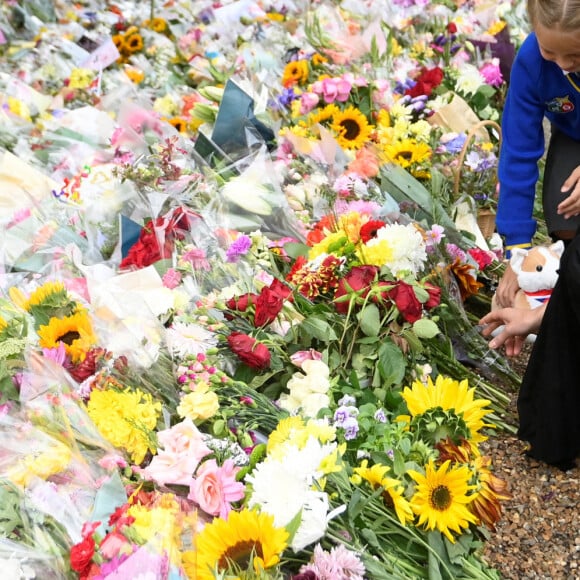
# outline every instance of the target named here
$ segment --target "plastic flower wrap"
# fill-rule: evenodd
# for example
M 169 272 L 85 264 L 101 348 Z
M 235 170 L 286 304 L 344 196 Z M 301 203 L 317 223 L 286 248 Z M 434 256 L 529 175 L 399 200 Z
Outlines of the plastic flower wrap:
M 0 464 L 4 510 L 13 514 L 10 518 L 2 517 L 2 534 L 5 539 L 1 547 L 3 557 L 31 573 L 28 577 L 62 577 L 69 574 L 68 551 L 73 544 L 81 540 L 83 522 L 89 519 L 101 503 L 107 504 L 106 498 L 116 495 L 124 496 L 124 490 L 117 477 L 116 467 L 110 471 L 105 462 L 105 457 L 114 455 L 113 448 L 99 435 L 73 391 L 66 387 L 66 375 L 59 367 L 37 356 L 29 361 L 33 370 L 26 370 L 20 379 L 20 405 L 0 417 L 0 433 L 3 451 Z
M 138 492 L 130 496 L 127 502 L 117 505 L 115 510 L 103 521 L 86 522 L 83 528 L 82 539 L 70 549 L 70 567 L 83 578 L 89 575 L 98 575 L 104 578 L 135 577 L 142 575 L 158 578 L 186 578 L 181 565 L 181 551 L 195 546 L 196 524 L 196 514 L 183 502 L 173 494 L 157 492 Z

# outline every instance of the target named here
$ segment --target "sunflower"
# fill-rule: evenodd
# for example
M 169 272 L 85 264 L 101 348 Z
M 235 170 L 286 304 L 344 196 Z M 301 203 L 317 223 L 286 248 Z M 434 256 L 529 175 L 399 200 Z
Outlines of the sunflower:
M 407 138 L 385 146 L 385 152 L 389 160 L 404 168 L 408 168 L 411 166 L 416 166 L 430 160 L 432 153 L 432 149 L 428 144 L 409 138 Z
M 307 81 L 309 72 L 308 60 L 296 60 L 288 63 L 285 67 L 283 74 L 282 83 L 285 88 L 288 88 L 296 84 L 301 85 Z
M 481 456 L 478 450 L 467 441 L 463 439 L 458 445 L 449 440 L 439 442 L 436 447 L 439 452 L 439 462 L 448 460 L 469 465 L 477 485 L 477 493 L 475 498 L 470 504 L 470 509 L 478 519 L 478 523 L 485 525 L 490 531 L 495 531 L 495 524 L 500 520 L 502 513 L 501 501 L 512 499 L 512 496 L 507 489 L 507 482 L 494 475 L 490 469 L 491 459 L 487 456 Z
M 437 529 L 454 544 L 455 540 L 451 532 L 461 533 L 463 528 L 468 528 L 470 523 L 477 524 L 477 518 L 470 510 L 468 505 L 476 498 L 476 494 L 469 494 L 475 486 L 469 485 L 472 471 L 466 466 L 450 467 L 451 461 L 444 462 L 438 469 L 431 460 L 426 467 L 426 474 L 413 470 L 408 471 L 410 476 L 417 484 L 415 493 L 411 499 L 410 504 L 413 511 L 419 518 L 419 525 L 425 525 L 427 530 Z
M 167 23 L 165 19 L 158 17 L 156 17 L 151 20 L 148 19 L 143 22 L 144 26 L 158 33 L 164 33 L 168 27 Z
M 331 103 L 313 113 L 309 114 L 306 120 L 306 126 L 313 126 L 319 124 L 325 124 L 331 121 L 335 115 L 339 113 L 340 109 L 335 105 Z
M 173 117 L 169 119 L 166 120 L 180 133 L 185 133 L 187 130 L 187 120 L 182 117 Z
M 412 388 L 407 387 L 403 389 L 402 395 L 406 402 L 410 413 L 414 417 L 426 413 L 430 410 L 439 408 L 445 411 L 452 411 L 463 419 L 470 432 L 470 440 L 475 443 L 483 442 L 487 437 L 478 432 L 484 427 L 493 425 L 484 423 L 483 418 L 493 411 L 483 408 L 490 404 L 490 400 L 480 399 L 474 399 L 475 388 L 469 389 L 467 380 L 459 381 L 439 374 L 434 384 L 430 376 L 425 384 L 418 380 L 413 383 Z
M 364 480 L 368 482 L 373 489 L 383 488 L 382 498 L 388 508 L 394 509 L 400 522 L 404 526 L 413 521 L 414 517 L 410 504 L 404 496 L 404 488 L 400 481 L 394 478 L 386 477 L 389 467 L 382 464 L 376 464 L 368 468 L 368 460 L 364 460 L 359 468 L 354 469 L 355 474 Z
M 368 123 L 367 119 L 361 111 L 352 106 L 342 111 L 340 111 L 334 114 L 330 128 L 337 133 L 337 140 L 341 147 L 348 149 L 359 149 L 367 143 L 374 127 Z
M 246 509 L 239 512 L 231 512 L 226 520 L 217 517 L 210 523 L 206 525 L 196 538 L 196 550 L 183 552 L 183 565 L 189 579 L 204 580 L 211 580 L 215 578 L 214 571 L 220 572 L 228 569 L 232 564 L 244 569 L 252 562 L 255 573 L 275 566 L 279 563 L 281 554 L 286 547 L 289 535 L 285 528 L 275 528 L 273 515 Z
M 508 490 L 508 485 L 506 481 L 494 475 L 489 467 L 491 460 L 488 456 L 476 458 L 474 465 L 476 469 L 478 488 L 478 492 L 474 500 L 470 505 L 471 510 L 476 516 L 481 524 L 482 524 L 495 533 L 495 525 L 500 519 L 502 515 L 502 507 L 500 502 L 504 500 L 510 500 L 513 496 Z
M 97 343 L 97 339 L 92 327 L 88 314 L 84 311 L 80 311 L 72 315 L 61 318 L 53 317 L 49 320 L 47 325 L 41 325 L 38 331 L 39 341 L 39 345 L 44 348 L 58 348 L 59 344 L 63 343 L 67 353 L 70 357 L 73 363 L 82 362 L 90 348 Z
M 142 35 L 136 32 L 130 35 L 126 35 L 123 39 L 123 50 L 127 53 L 132 54 L 138 52 L 142 50 L 144 45 Z
M 313 67 L 319 67 L 328 62 L 328 60 L 326 57 L 319 53 L 314 53 L 311 58 L 311 63 Z
M 45 283 L 30 294 L 27 300 L 23 301 L 21 296 L 17 294 L 17 288 L 11 288 L 10 294 L 14 302 L 30 313 L 32 307 L 41 306 L 48 304 L 61 304 L 69 300 L 64 284 L 61 282 L 52 282 L 50 281 Z

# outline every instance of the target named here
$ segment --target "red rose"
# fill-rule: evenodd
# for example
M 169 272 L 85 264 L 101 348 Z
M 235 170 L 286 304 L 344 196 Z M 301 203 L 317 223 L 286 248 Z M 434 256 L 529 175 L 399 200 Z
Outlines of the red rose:
M 279 279 L 275 278 L 270 285 L 270 290 L 278 296 L 283 299 L 287 299 L 291 301 L 293 300 L 292 289 L 281 281 Z
M 375 281 L 379 269 L 375 266 L 364 265 L 362 266 L 355 266 L 345 277 L 340 280 L 334 296 L 335 307 L 338 313 L 345 314 L 348 312 L 349 304 L 349 300 L 337 301 L 337 299 L 350 294 L 369 288 L 371 284 Z M 361 293 L 361 296 L 364 297 L 365 293 Z
M 439 86 L 443 80 L 444 76 L 444 72 L 440 67 L 435 67 L 431 69 L 426 69 L 424 68 L 419 76 L 416 80 L 416 84 L 411 88 L 405 91 L 405 94 L 413 97 L 417 97 L 423 95 L 430 96 L 433 90 Z
M 284 302 L 284 298 L 277 294 L 269 287 L 264 287 L 256 300 L 255 309 L 254 323 L 256 327 L 261 327 L 274 321 L 281 310 Z
M 403 281 L 398 281 L 396 286 L 389 292 L 389 296 L 393 299 L 397 308 L 405 320 L 410 323 L 413 323 L 422 318 L 422 305 L 417 297 L 413 286 Z
M 258 294 L 248 293 L 243 295 L 233 297 L 226 301 L 226 306 L 231 310 L 239 312 L 245 312 L 250 307 L 255 305 L 258 297 Z M 230 313 L 224 313 L 225 318 L 232 321 L 233 317 Z
M 237 355 L 240 360 L 252 368 L 260 370 L 266 369 L 270 366 L 271 356 L 269 351 L 265 345 L 256 341 L 255 339 L 245 334 L 238 332 L 232 332 L 227 339 L 229 345 L 233 353 Z
M 449 34 L 453 34 L 457 33 L 457 26 L 454 22 L 450 22 L 447 26 L 447 31 Z
M 90 567 L 95 550 L 95 543 L 92 536 L 86 536 L 83 541 L 75 545 L 71 548 L 70 557 L 71 568 L 81 574 Z
M 425 284 L 425 288 L 430 296 L 427 301 L 424 305 L 426 309 L 430 309 L 434 308 L 440 304 L 442 291 L 441 288 L 428 282 Z

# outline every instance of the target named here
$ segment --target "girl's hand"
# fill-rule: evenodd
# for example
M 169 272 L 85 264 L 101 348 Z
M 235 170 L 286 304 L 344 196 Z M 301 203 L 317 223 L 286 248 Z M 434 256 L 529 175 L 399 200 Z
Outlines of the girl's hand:
M 500 308 L 507 308 L 513 306 L 516 294 L 519 289 L 519 286 L 516 274 L 509 264 L 508 264 L 501 279 L 500 280 L 495 295 L 495 301 Z
M 577 166 L 562 185 L 561 192 L 569 192 L 569 195 L 557 206 L 557 213 L 564 216 L 567 219 L 580 215 L 580 166 Z

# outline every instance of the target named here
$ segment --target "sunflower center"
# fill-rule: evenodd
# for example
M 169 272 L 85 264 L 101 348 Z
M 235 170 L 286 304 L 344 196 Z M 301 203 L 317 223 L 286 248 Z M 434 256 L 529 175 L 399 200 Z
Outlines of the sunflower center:
M 355 120 L 351 119 L 346 119 L 342 121 L 341 120 L 340 124 L 344 129 L 343 137 L 348 140 L 356 140 L 361 132 L 361 128 L 359 124 Z
M 397 153 L 396 157 L 397 159 L 401 159 L 405 161 L 411 161 L 413 157 L 413 152 L 409 151 L 401 151 Z
M 219 561 L 219 570 L 227 569 L 230 566 L 232 562 L 238 563 L 243 570 L 249 566 L 252 555 L 254 554 L 261 558 L 263 556 L 261 544 L 251 540 L 241 541 L 229 547 L 222 555 Z
M 57 339 L 55 342 L 58 343 L 58 342 L 62 342 L 69 346 L 76 340 L 77 340 L 81 337 L 80 336 L 79 332 L 75 331 L 68 331 Z
M 431 506 L 435 509 L 440 511 L 444 511 L 450 507 L 451 503 L 451 495 L 449 490 L 447 486 L 440 485 L 433 490 L 431 494 Z
M 393 509 L 395 506 L 393 499 L 391 495 L 388 491 L 384 491 L 382 494 L 382 498 L 384 503 L 387 508 L 389 508 Z

